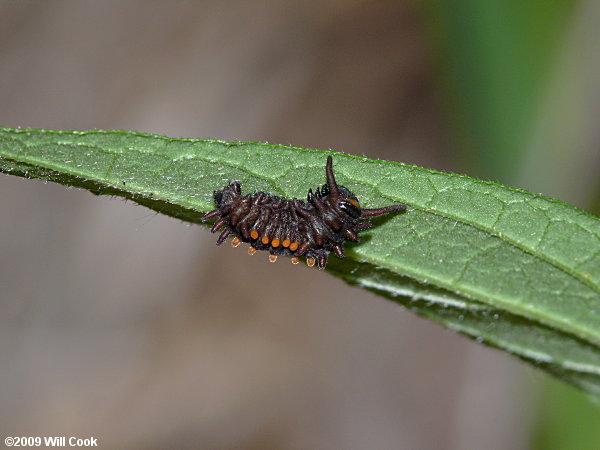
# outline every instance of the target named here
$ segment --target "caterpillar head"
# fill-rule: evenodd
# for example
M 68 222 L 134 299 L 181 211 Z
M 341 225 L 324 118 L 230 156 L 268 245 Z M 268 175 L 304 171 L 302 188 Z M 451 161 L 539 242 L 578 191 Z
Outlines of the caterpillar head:
M 366 218 L 378 216 L 392 211 L 405 210 L 406 205 L 391 205 L 385 208 L 369 209 L 362 209 L 358 200 L 354 193 L 345 187 L 337 184 L 333 172 L 333 161 L 331 156 L 327 156 L 326 170 L 327 182 L 320 190 L 317 190 L 317 196 L 339 213 L 342 217 L 346 216 L 352 220 L 356 220 L 360 218 Z

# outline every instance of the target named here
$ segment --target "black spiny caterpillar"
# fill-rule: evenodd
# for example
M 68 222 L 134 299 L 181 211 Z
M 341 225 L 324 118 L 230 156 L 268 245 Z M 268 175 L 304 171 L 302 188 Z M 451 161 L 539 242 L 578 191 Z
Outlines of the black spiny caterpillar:
M 234 248 L 242 241 L 250 243 L 249 254 L 253 255 L 258 250 L 268 250 L 270 262 L 275 262 L 278 255 L 290 256 L 294 264 L 298 264 L 300 256 L 305 256 L 309 266 L 314 266 L 316 261 L 321 270 L 326 266 L 329 253 L 333 251 L 340 258 L 344 256 L 343 247 L 346 240 L 360 242 L 356 233 L 373 226 L 369 221 L 360 222 L 360 219 L 367 219 L 395 211 L 406 210 L 406 205 L 391 205 L 383 208 L 371 209 L 361 209 L 357 197 L 344 186 L 336 185 L 332 167 L 332 157 L 328 155 L 326 167 L 327 184 L 314 193 L 309 189 L 306 202 L 296 199 L 283 199 L 277 196 L 259 191 L 253 194 L 241 195 L 240 182 L 232 181 L 224 188 L 213 193 L 215 203 L 218 208 L 205 215 L 201 220 L 206 221 L 221 216 L 211 229 L 213 233 L 224 227 L 217 241 L 217 245 L 222 244 L 230 234 L 236 235 L 232 242 Z

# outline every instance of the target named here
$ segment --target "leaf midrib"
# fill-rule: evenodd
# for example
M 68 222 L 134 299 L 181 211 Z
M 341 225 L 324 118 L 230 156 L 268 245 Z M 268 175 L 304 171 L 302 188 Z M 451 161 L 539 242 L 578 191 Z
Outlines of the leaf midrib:
M 600 364 L 585 364 L 576 359 L 558 358 L 545 350 L 533 350 L 525 346 L 513 344 L 500 336 L 489 333 L 482 329 L 469 327 L 465 324 L 449 321 L 428 307 L 432 304 L 437 304 L 445 309 L 455 311 L 456 317 L 463 312 L 467 314 L 487 311 L 489 315 L 493 315 L 495 310 L 501 313 L 505 313 L 516 318 L 520 317 L 511 312 L 494 309 L 490 310 L 487 305 L 480 302 L 450 291 L 445 291 L 452 297 L 449 302 L 445 295 L 440 296 L 435 294 L 431 296 L 415 290 L 410 285 L 399 289 L 396 283 L 388 283 L 377 281 L 365 280 L 359 276 L 347 278 L 348 274 L 335 269 L 331 271 L 353 284 L 357 285 L 394 300 L 400 297 L 409 298 L 411 303 L 415 302 L 415 308 L 410 308 L 415 312 L 458 332 L 476 338 L 483 338 L 487 344 L 497 348 L 502 349 L 535 363 L 551 364 L 564 370 L 579 374 L 600 375 Z M 429 306 L 423 309 L 419 306 L 419 302 L 424 302 Z M 563 333 L 573 339 L 580 339 L 570 333 Z M 588 345 L 598 349 L 597 345 L 583 341 Z M 525 320 L 540 323 L 527 318 L 522 318 Z M 541 323 L 542 328 L 548 326 Z

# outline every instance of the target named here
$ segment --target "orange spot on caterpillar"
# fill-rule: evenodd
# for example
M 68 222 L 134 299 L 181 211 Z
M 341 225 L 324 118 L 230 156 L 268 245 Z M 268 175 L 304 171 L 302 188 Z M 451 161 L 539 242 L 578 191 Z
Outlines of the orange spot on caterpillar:
M 256 230 L 252 230 L 250 233 L 250 237 L 253 239 L 258 239 L 259 235 L 258 231 Z
M 277 256 L 275 255 L 269 255 L 269 261 L 272 263 L 276 262 L 277 258 Z
M 345 200 L 347 201 L 357 208 L 361 209 L 359 204 L 358 201 L 355 200 L 351 198 L 346 198 Z
M 261 240 L 261 242 L 265 245 L 267 245 L 269 242 L 269 237 L 265 236 L 263 236 Z
M 295 251 L 299 246 L 300 245 L 296 242 L 292 242 L 289 247 L 290 250 Z
M 239 246 L 241 242 L 239 238 L 237 236 L 235 237 L 234 238 L 231 243 L 232 246 L 235 247 Z
M 282 246 L 286 248 L 290 246 L 291 243 L 289 239 L 285 239 L 282 243 Z
M 307 258 L 307 265 L 311 267 L 312 267 L 315 265 L 315 261 L 316 262 L 314 258 Z

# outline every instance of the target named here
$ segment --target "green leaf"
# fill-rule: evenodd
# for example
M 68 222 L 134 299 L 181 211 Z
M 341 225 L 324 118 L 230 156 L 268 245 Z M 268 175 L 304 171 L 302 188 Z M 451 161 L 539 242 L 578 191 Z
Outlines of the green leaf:
M 331 258 L 327 270 L 348 282 L 376 292 L 454 330 L 514 354 L 594 394 L 600 395 L 600 220 L 556 200 L 459 175 L 443 173 L 407 165 L 335 153 L 334 166 L 338 181 L 356 193 L 365 207 L 378 207 L 397 202 L 409 205 L 408 212 L 376 218 L 374 228 L 362 233 L 362 243 L 348 246 L 346 259 Z M 304 197 L 308 188 L 323 185 L 325 158 L 329 152 L 257 143 L 228 143 L 212 140 L 178 139 L 124 131 L 87 131 L 20 130 L 0 128 L 0 171 L 14 175 L 45 179 L 71 186 L 83 187 L 97 194 L 120 195 L 165 214 L 198 224 L 202 214 L 214 208 L 211 192 L 233 179 L 241 181 L 244 193 L 260 189 L 287 197 Z

